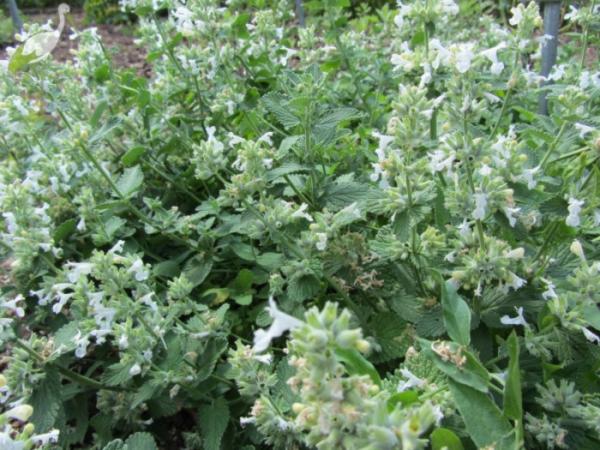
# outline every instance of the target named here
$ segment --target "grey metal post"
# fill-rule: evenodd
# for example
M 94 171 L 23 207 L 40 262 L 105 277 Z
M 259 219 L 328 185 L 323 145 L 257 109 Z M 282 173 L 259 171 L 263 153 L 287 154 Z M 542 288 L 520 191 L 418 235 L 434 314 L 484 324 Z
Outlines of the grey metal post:
M 295 0 L 295 4 L 296 14 L 300 26 L 303 27 L 305 26 L 305 15 L 304 8 L 302 2 L 302 0 Z
M 20 17 L 17 6 L 15 0 L 6 0 L 6 3 L 10 13 L 13 23 L 14 27 L 18 32 L 22 32 L 23 30 L 23 23 Z
M 543 8 L 544 35 L 552 36 L 551 40 L 545 42 L 545 44 L 542 48 L 542 60 L 541 75 L 547 78 L 556 62 L 558 45 L 558 37 L 561 15 L 561 0 L 540 0 Z M 548 105 L 546 93 L 544 92 L 540 95 L 538 112 L 541 114 L 548 115 Z M 543 83 L 548 84 L 549 80 Z

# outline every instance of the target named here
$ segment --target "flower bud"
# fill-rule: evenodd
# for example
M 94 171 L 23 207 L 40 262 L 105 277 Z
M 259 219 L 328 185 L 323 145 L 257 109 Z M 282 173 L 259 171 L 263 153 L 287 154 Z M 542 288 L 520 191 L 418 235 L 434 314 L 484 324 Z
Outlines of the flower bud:
M 370 343 L 367 341 L 363 339 L 359 339 L 356 344 L 356 348 L 362 353 L 366 353 L 370 351 L 371 347 Z
M 22 422 L 26 422 L 31 416 L 33 412 L 33 408 L 29 405 L 23 404 L 14 407 L 4 413 L 7 417 L 18 420 Z
M 357 328 L 353 330 L 345 330 L 339 333 L 337 337 L 337 341 L 340 347 L 344 348 L 348 348 L 354 346 L 361 337 L 361 332 Z
M 582 246 L 578 239 L 574 240 L 570 247 L 570 251 L 577 256 L 583 261 L 586 261 L 585 255 Z
M 300 403 L 295 403 L 292 405 L 292 409 L 294 413 L 299 414 L 304 410 L 305 406 L 304 404 Z
M 24 437 L 30 437 L 33 433 L 35 429 L 35 426 L 31 423 L 27 423 L 24 428 L 23 431 L 22 435 L 24 435 Z

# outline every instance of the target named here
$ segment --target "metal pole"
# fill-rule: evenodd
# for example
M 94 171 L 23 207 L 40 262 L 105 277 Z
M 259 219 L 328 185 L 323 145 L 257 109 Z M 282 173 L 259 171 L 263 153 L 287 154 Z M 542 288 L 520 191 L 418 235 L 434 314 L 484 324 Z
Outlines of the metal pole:
M 553 39 L 546 41 L 542 48 L 541 76 L 548 77 L 552 69 L 556 62 L 558 45 L 558 37 L 561 15 L 561 0 L 542 0 L 541 3 L 543 7 L 544 35 L 549 35 Z M 548 105 L 546 91 L 540 95 L 538 112 L 544 115 L 548 115 Z M 548 84 L 549 80 L 543 83 Z
M 23 30 L 23 23 L 20 17 L 17 6 L 15 0 L 6 0 L 6 3 L 12 19 L 14 27 L 18 32 L 22 32 Z
M 305 25 L 305 15 L 304 8 L 302 2 L 302 0 L 295 0 L 295 4 L 296 14 L 300 27 L 304 27 Z

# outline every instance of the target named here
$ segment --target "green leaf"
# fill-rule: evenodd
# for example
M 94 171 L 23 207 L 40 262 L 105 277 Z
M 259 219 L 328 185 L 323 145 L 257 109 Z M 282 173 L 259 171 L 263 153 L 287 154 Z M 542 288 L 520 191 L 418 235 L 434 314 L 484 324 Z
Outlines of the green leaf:
M 319 126 L 324 127 L 335 127 L 341 122 L 347 120 L 355 119 L 360 117 L 360 111 L 354 108 L 348 107 L 342 107 L 333 110 L 325 115 L 319 119 Z
M 449 380 L 448 384 L 456 405 L 463 419 L 466 429 L 474 443 L 480 448 L 492 445 L 501 441 L 512 431 L 511 425 L 494 402 L 485 394 L 466 385 Z
M 53 238 L 55 242 L 59 242 L 66 238 L 74 232 L 76 228 L 77 220 L 75 219 L 68 219 L 57 227 L 54 231 Z
M 143 146 L 135 146 L 130 149 L 124 154 L 121 156 L 121 160 L 122 164 L 126 167 L 130 167 L 137 163 L 138 160 L 145 154 L 146 150 Z
M 30 422 L 34 424 L 36 431 L 42 433 L 48 431 L 54 427 L 56 421 L 61 413 L 62 406 L 60 377 L 55 368 L 47 368 L 45 378 L 35 387 L 31 396 L 28 402 L 33 408 L 33 413 Z
M 268 270 L 271 271 L 275 270 L 282 266 L 284 262 L 284 256 L 279 253 L 275 253 L 267 252 L 260 255 L 256 258 L 256 261 L 259 265 Z
M 185 265 L 183 272 L 185 276 L 191 283 L 194 287 L 199 286 L 206 278 L 209 274 L 212 268 L 212 260 L 206 258 L 202 255 L 196 255 L 188 260 Z
M 124 172 L 119 179 L 116 184 L 119 191 L 125 198 L 129 198 L 133 196 L 139 189 L 143 185 L 144 176 L 141 168 L 139 165 L 133 166 L 135 167 L 126 168 Z
M 125 443 L 128 450 L 158 450 L 157 446 L 153 437 L 151 434 L 144 432 L 137 432 L 128 438 Z
M 458 294 L 451 282 L 447 281 L 442 286 L 442 303 L 444 323 L 446 327 L 448 334 L 452 340 L 464 346 L 468 346 L 470 342 L 471 314 L 470 308 L 467 304 Z
M 126 450 L 126 448 L 124 442 L 120 439 L 115 439 L 110 442 L 106 445 L 104 446 L 102 450 Z
M 298 117 L 293 114 L 288 106 L 283 104 L 284 102 L 283 98 L 274 93 L 269 93 L 262 97 L 262 100 L 267 109 L 272 113 L 285 129 L 293 128 L 301 123 Z
M 287 293 L 290 299 L 295 302 L 302 302 L 305 300 L 312 298 L 318 294 L 320 290 L 320 282 L 314 275 L 303 275 L 294 277 L 288 282 Z
M 483 365 L 468 350 L 453 342 L 436 341 L 436 345 L 441 345 L 442 342 L 446 344 L 450 352 L 454 355 L 458 355 L 460 350 L 460 355 L 465 357 L 465 362 L 460 367 L 454 362 L 450 360 L 447 361 L 441 358 L 437 353 L 432 350 L 432 342 L 424 339 L 419 339 L 422 353 L 434 362 L 437 368 L 443 372 L 454 381 L 468 386 L 483 393 L 488 393 L 489 374 Z
M 344 364 L 349 374 L 354 375 L 368 375 L 375 384 L 381 386 L 381 379 L 376 369 L 358 350 L 350 348 L 348 349 L 337 347 L 335 350 L 336 357 Z
M 230 289 L 239 293 L 244 293 L 251 289 L 252 284 L 254 276 L 251 270 L 246 269 L 242 269 L 238 274 L 234 280 L 230 283 L 229 287 Z
M 303 136 L 301 135 L 296 135 L 292 136 L 288 136 L 281 141 L 278 151 L 279 156 L 285 156 L 288 152 Z
M 401 404 L 404 408 L 414 403 L 418 402 L 419 398 L 419 394 L 413 390 L 406 390 L 408 391 L 394 393 L 388 400 L 387 405 L 388 412 L 391 412 L 395 409 L 396 405 Z
M 220 450 L 222 438 L 228 425 L 230 414 L 228 404 L 224 398 L 219 397 L 210 405 L 204 405 L 199 408 L 198 415 L 199 426 L 202 432 L 204 440 L 204 450 Z
M 506 345 L 509 357 L 509 361 L 506 380 L 504 390 L 504 415 L 509 418 L 521 423 L 523 414 L 521 384 L 519 362 L 519 345 L 517 336 L 514 330 L 513 330 L 506 342 Z
M 455 433 L 448 429 L 444 428 L 438 428 L 432 432 L 431 437 L 431 444 L 432 450 L 465 450 L 460 439 Z

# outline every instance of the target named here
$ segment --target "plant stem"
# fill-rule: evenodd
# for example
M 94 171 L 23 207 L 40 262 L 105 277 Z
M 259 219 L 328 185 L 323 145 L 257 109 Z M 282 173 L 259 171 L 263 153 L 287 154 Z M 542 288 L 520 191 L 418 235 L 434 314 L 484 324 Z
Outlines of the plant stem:
M 564 121 L 556 137 L 549 147 L 541 161 L 539 165 L 541 169 L 543 169 L 548 159 L 558 143 L 565 131 L 568 124 L 568 122 Z
M 589 23 L 586 23 L 584 33 L 583 35 L 582 50 L 580 61 L 580 70 L 583 70 L 585 66 L 585 61 L 587 52 L 589 35 Z M 592 0 L 591 3 L 590 8 L 592 15 L 594 12 L 595 4 L 596 0 Z
M 20 339 L 16 339 L 13 344 L 26 352 L 40 363 L 49 365 L 55 368 L 64 376 L 72 381 L 81 385 L 90 387 L 96 389 L 116 391 L 127 391 L 128 389 L 117 387 L 104 385 L 104 384 L 88 377 L 73 371 L 54 362 L 46 361 L 44 357 L 43 357 Z

